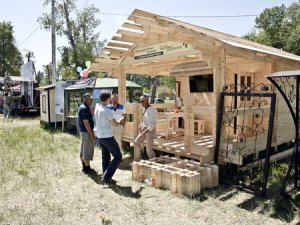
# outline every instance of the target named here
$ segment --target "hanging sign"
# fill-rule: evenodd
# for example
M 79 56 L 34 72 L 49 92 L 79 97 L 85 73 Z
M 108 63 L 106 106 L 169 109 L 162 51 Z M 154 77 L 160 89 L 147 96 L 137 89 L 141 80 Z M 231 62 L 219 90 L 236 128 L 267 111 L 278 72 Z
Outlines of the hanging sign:
M 149 46 L 147 46 L 135 49 L 134 52 L 134 59 L 136 60 L 146 58 L 154 57 L 164 55 L 172 54 L 172 53 L 181 51 L 188 50 L 192 49 L 192 46 L 188 44 L 177 42 L 171 41 L 167 41 L 169 42 L 165 42 Z

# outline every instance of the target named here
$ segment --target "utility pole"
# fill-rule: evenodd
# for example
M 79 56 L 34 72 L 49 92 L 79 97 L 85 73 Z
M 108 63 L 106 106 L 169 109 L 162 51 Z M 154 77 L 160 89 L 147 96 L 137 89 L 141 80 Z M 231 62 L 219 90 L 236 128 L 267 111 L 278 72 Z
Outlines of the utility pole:
M 51 19 L 51 23 L 52 41 L 52 67 L 53 83 L 56 83 L 56 30 L 55 13 L 55 0 L 52 0 L 51 3 L 51 11 L 52 15 Z

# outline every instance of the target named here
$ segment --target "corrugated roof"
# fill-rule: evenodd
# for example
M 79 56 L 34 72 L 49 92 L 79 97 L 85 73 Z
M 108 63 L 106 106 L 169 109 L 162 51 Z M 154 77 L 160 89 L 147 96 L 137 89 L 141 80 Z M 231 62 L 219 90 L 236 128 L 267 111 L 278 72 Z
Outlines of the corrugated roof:
M 55 84 L 50 84 L 48 85 L 47 85 L 35 88 L 37 90 L 47 90 L 55 88 Z
M 27 77 L 13 76 L 9 76 L 12 80 L 14 82 L 32 82 L 32 81 L 31 79 Z M 3 81 L 5 77 L 0 77 L 0 83 L 3 83 Z
M 94 78 L 89 78 L 81 80 L 73 81 L 72 82 L 73 84 L 68 86 L 68 87 L 65 88 L 66 91 L 79 90 L 86 89 L 90 89 L 94 88 L 96 78 L 92 77 Z
M 113 88 L 118 87 L 118 79 L 114 78 L 105 78 L 99 79 L 99 77 L 96 81 L 95 88 Z M 135 83 L 130 81 L 126 81 L 126 87 L 130 87 L 141 88 L 141 86 Z

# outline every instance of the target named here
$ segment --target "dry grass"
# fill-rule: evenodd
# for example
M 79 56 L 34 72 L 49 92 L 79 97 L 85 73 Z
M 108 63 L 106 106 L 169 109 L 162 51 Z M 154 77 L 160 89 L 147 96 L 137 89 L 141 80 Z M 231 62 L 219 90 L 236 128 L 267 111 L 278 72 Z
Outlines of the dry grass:
M 131 180 L 131 173 L 128 169 L 128 162 L 131 160 L 126 158 L 114 177 L 118 182 L 117 188 L 111 188 L 99 184 L 99 176 L 90 177 L 81 173 L 81 164 L 78 157 L 79 138 L 65 133 L 46 131 L 40 128 L 38 120 L 31 119 L 6 121 L 0 116 L 0 136 L 1 140 L 0 157 L 0 224 L 93 224 L 173 224 L 284 224 L 288 221 L 295 225 L 300 217 L 294 212 L 287 217 L 278 215 L 274 208 L 275 203 L 272 199 L 264 200 L 258 199 L 249 194 L 227 187 L 222 186 L 211 191 L 206 191 L 201 195 L 192 198 L 173 195 L 168 191 L 154 189 Z M 100 150 L 97 149 L 92 166 L 100 173 Z

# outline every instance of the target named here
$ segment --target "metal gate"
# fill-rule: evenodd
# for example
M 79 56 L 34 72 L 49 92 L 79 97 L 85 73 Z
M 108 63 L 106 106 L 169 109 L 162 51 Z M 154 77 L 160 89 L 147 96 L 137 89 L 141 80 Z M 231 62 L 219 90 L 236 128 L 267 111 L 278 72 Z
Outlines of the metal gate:
M 296 190 L 296 191 L 300 189 L 300 70 L 297 71 L 283 71 L 274 73 L 267 76 L 267 77 L 278 90 L 282 96 L 286 103 L 288 107 L 294 122 L 295 127 L 294 150 L 292 157 L 290 159 L 290 164 L 285 179 L 284 179 L 280 190 L 283 195 L 291 191 Z
M 256 194 L 265 195 L 267 190 L 267 185 L 269 173 L 271 148 L 275 108 L 276 95 L 271 85 L 261 83 L 257 85 L 250 84 L 246 85 L 237 84 L 225 85 L 223 90 L 220 94 L 216 138 L 214 161 L 222 167 L 220 179 L 230 179 L 244 188 L 251 190 Z

